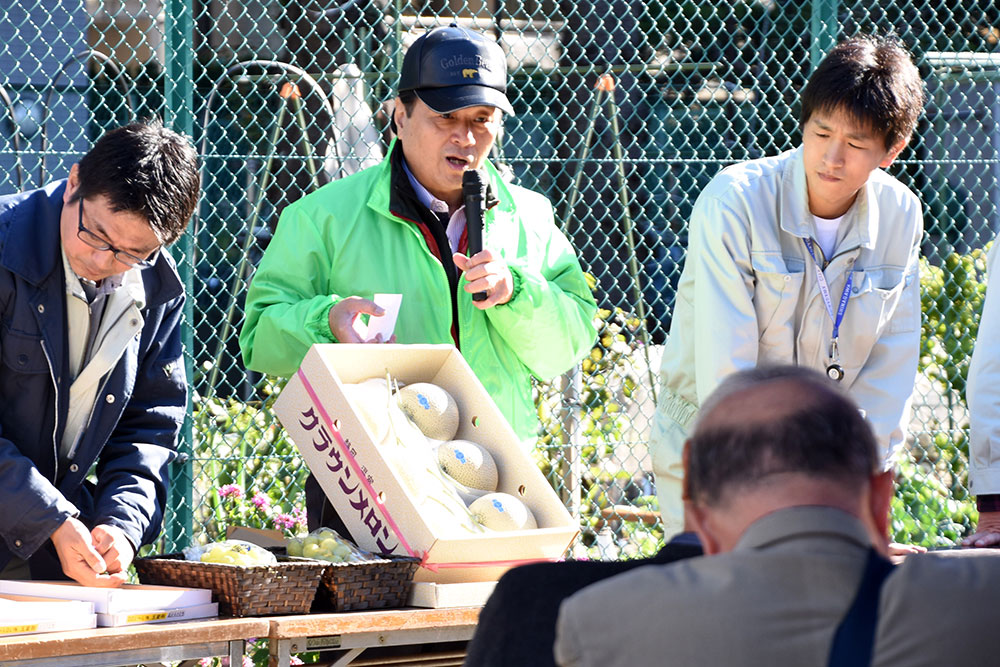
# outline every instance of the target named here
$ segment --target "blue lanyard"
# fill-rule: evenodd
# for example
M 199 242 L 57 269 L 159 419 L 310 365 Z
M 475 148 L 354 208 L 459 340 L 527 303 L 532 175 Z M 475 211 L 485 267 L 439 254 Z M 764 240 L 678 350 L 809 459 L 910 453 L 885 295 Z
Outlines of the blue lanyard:
M 836 312 L 834 312 L 829 286 L 815 254 L 812 239 L 806 238 L 804 241 L 808 251 L 814 262 L 814 266 L 820 291 L 827 311 L 833 323 L 830 357 L 836 361 L 839 356 L 838 345 L 839 327 L 843 319 L 850 296 L 853 283 L 853 272 L 849 272 Z

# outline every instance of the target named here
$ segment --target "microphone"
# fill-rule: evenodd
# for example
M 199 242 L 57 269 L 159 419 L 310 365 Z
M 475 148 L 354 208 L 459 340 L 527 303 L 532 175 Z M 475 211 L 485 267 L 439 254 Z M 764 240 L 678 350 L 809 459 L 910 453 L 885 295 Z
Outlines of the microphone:
M 463 173 L 462 188 L 465 210 L 468 247 L 467 255 L 471 257 L 482 250 L 482 240 L 483 222 L 486 193 L 486 182 L 479 170 L 467 170 Z M 472 301 L 484 301 L 487 297 L 486 291 L 472 293 Z

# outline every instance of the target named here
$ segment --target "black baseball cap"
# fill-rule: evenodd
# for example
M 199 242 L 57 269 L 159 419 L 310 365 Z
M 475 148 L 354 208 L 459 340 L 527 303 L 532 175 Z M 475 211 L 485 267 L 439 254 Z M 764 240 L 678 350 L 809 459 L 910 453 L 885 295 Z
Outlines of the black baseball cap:
M 495 107 L 510 115 L 514 113 L 506 94 L 507 69 L 505 56 L 497 43 L 476 32 L 453 25 L 437 28 L 418 37 L 405 53 L 398 89 L 399 93 L 411 89 L 429 108 L 438 113 L 448 113 L 464 108 L 483 105 Z

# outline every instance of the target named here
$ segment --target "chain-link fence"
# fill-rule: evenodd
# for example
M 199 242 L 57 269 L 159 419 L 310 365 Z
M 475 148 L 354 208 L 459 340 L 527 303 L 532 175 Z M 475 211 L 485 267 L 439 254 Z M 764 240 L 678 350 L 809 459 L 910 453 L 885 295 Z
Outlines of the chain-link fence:
M 649 506 L 653 493 L 645 444 L 652 417 L 658 353 L 669 327 L 692 204 L 707 181 L 727 163 L 783 151 L 798 143 L 796 97 L 812 67 L 839 38 L 860 31 L 896 32 L 912 50 L 927 84 L 930 100 L 916 136 L 891 171 L 919 194 L 925 206 L 924 339 L 912 431 L 893 517 L 897 540 L 930 543 L 959 537 L 976 517 L 967 492 L 964 378 L 982 297 L 983 248 L 1000 222 L 1000 10 L 994 0 L 826 0 L 697 2 L 681 0 L 437 0 L 417 5 L 386 0 L 85 0 L 81 3 L 17 0 L 0 7 L 0 192 L 29 189 L 62 176 L 101 132 L 134 118 L 155 115 L 194 138 L 203 159 L 204 197 L 190 232 L 174 249 L 190 295 L 186 339 L 193 397 L 165 529 L 168 549 L 212 534 L 228 521 L 267 523 L 265 514 L 289 524 L 302 500 L 303 466 L 269 410 L 276 380 L 245 372 L 236 347 L 247 284 L 285 205 L 325 183 L 380 161 L 387 150 L 387 114 L 404 48 L 423 30 L 453 21 L 489 32 L 506 50 L 514 109 L 493 157 L 518 182 L 547 195 L 595 282 L 600 311 L 598 343 L 576 372 L 538 388 L 541 427 L 536 457 L 584 528 L 578 548 L 607 556 L 653 550 L 661 535 Z M 258 499 L 237 510 L 232 484 Z

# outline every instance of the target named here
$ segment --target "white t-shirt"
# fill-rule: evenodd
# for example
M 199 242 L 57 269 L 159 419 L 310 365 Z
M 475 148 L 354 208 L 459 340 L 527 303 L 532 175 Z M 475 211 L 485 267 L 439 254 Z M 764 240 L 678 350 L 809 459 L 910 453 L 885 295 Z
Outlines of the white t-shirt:
M 834 219 L 827 219 L 813 216 L 815 223 L 817 234 L 816 240 L 823 252 L 824 257 L 828 260 L 831 258 L 836 248 L 836 243 L 840 224 L 845 216 L 841 216 Z

